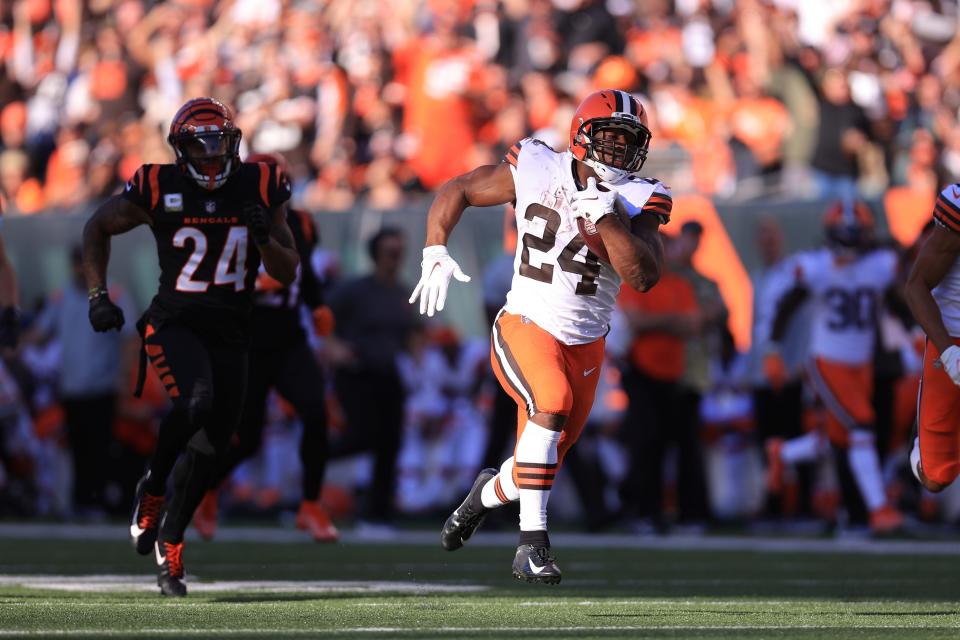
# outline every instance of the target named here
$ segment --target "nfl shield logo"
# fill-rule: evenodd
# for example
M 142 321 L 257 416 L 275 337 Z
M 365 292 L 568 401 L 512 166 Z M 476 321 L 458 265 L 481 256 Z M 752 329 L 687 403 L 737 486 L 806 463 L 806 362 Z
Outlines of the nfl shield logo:
M 211 214 L 215 212 L 216 210 L 216 205 L 215 201 L 214 201 L 209 200 L 205 202 L 205 210 L 206 212 Z

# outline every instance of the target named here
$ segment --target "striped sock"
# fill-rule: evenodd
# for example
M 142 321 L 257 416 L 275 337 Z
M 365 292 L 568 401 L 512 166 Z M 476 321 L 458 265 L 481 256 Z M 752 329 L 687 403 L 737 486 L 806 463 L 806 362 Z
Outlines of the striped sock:
M 514 464 L 516 468 L 520 507 L 520 530 L 524 531 L 547 530 L 547 516 L 546 509 L 558 465 L 557 446 L 562 433 L 548 429 L 529 421 L 526 425 L 517 444 Z
M 499 473 L 485 484 L 481 492 L 481 499 L 484 507 L 489 509 L 496 508 L 519 499 L 519 492 L 513 481 L 512 474 L 514 462 L 514 458 L 510 456 L 502 465 Z

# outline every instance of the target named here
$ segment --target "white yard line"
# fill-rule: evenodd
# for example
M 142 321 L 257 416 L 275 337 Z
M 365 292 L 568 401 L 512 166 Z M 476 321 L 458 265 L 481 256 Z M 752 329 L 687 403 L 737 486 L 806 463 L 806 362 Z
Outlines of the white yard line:
M 188 590 L 192 593 L 215 592 L 317 593 L 406 593 L 420 594 L 443 593 L 470 593 L 486 591 L 489 587 L 478 585 L 457 585 L 420 582 L 384 581 L 338 581 L 334 580 L 302 581 L 286 580 L 228 581 L 222 580 L 205 582 L 193 580 L 187 575 Z M 2 575 L 0 579 L 0 586 L 16 586 L 33 589 L 46 589 L 76 592 L 156 592 L 158 588 L 154 579 L 136 575 Z

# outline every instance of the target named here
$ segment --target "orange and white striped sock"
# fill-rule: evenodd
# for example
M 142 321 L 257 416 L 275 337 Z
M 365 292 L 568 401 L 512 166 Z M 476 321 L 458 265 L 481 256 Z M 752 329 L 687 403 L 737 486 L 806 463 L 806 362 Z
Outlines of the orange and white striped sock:
M 484 507 L 490 509 L 499 507 L 519 499 L 519 491 L 513 481 L 512 474 L 514 462 L 514 458 L 510 456 L 502 465 L 499 473 L 485 484 L 481 491 L 481 499 Z
M 558 466 L 558 458 L 557 447 L 562 433 L 548 429 L 529 421 L 524 428 L 517 444 L 514 465 L 515 464 L 520 506 L 520 531 L 547 530 L 547 505 Z

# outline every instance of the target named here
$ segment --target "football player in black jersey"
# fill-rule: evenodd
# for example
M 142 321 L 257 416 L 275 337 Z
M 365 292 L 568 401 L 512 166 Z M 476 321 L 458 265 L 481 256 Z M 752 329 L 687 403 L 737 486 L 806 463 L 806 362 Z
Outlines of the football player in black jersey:
M 89 291 L 89 319 L 96 332 L 120 328 L 124 322 L 122 311 L 110 301 L 105 283 L 111 238 L 143 224 L 150 226 L 156 241 L 161 274 L 158 293 L 137 325 L 143 338 L 141 381 L 147 357 L 173 400 L 171 412 L 163 419 L 156 452 L 146 475 L 138 482 L 137 499 L 130 531 L 138 552 L 145 555 L 154 550 L 160 573 L 158 580 L 163 595 L 186 595 L 182 557 L 184 530 L 208 487 L 218 459 L 225 452 L 239 421 L 246 388 L 250 314 L 254 285 L 260 262 L 274 279 L 287 285 L 295 280 L 299 259 L 286 218 L 286 205 L 291 192 L 286 178 L 271 165 L 240 163 L 238 151 L 241 134 L 228 107 L 209 97 L 188 100 L 173 118 L 168 139 L 176 154 L 176 164 L 142 165 L 122 193 L 107 200 L 92 215 L 83 230 L 84 268 Z M 170 502 L 164 502 L 166 482 L 172 468 L 174 480 Z
M 319 333 L 328 335 L 333 330 L 329 308 L 323 306 L 319 283 L 310 266 L 311 254 L 317 243 L 316 230 L 308 213 L 290 208 L 286 217 L 301 259 L 298 277 L 291 286 L 284 286 L 265 273 L 260 273 L 256 283 L 252 316 L 252 338 L 249 362 L 249 382 L 243 415 L 233 442 L 217 470 L 210 490 L 194 515 L 194 525 L 203 538 L 210 539 L 215 535 L 217 512 L 217 488 L 243 460 L 257 452 L 261 444 L 266 418 L 266 402 L 270 389 L 274 388 L 295 409 L 303 424 L 299 451 L 302 467 L 302 500 L 296 519 L 297 527 L 308 530 L 317 542 L 333 542 L 339 533 L 318 501 L 327 459 L 327 422 L 323 374 L 313 354 L 301 321 L 301 304 L 313 310 L 314 324 Z M 277 167 L 283 173 L 283 157 L 271 154 L 253 154 L 246 162 L 263 162 Z

